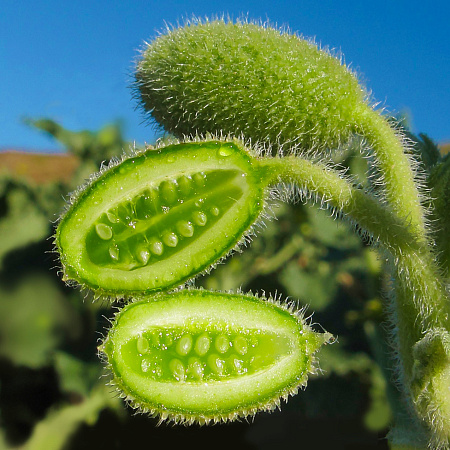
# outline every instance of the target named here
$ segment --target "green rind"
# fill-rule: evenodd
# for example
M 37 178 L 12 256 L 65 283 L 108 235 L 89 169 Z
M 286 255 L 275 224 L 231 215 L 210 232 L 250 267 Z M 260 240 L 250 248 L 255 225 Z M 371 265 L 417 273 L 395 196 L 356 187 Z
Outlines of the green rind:
M 315 354 L 322 344 L 330 341 L 330 333 L 320 334 L 313 332 L 300 315 L 294 313 L 279 303 L 241 294 L 228 294 L 194 290 L 183 290 L 169 295 L 159 295 L 128 304 L 118 314 L 112 328 L 99 350 L 105 354 L 114 377 L 113 382 L 134 407 L 162 418 L 182 422 L 196 422 L 205 423 L 231 420 L 263 410 L 271 410 L 280 404 L 280 398 L 287 399 L 288 395 L 296 393 L 299 387 L 306 385 L 307 377 L 315 368 Z M 232 330 L 257 330 L 264 333 L 274 333 L 290 341 L 290 351 L 270 366 L 251 374 L 243 374 L 219 380 L 161 382 L 134 372 L 127 366 L 121 350 L 125 344 L 153 327 L 182 327 L 192 329 L 217 327 Z
M 103 172 L 80 193 L 60 220 L 55 237 L 55 243 L 60 255 L 66 281 L 72 280 L 102 296 L 129 296 L 173 288 L 203 272 L 235 248 L 256 221 L 263 209 L 265 193 L 264 186 L 257 168 L 256 160 L 237 142 L 207 141 L 176 144 L 130 157 L 119 164 Z M 242 172 L 242 179 L 238 180 L 244 193 L 214 226 L 197 239 L 193 239 L 191 243 L 174 257 L 169 258 L 136 270 L 126 270 L 102 267 L 94 263 L 89 256 L 85 246 L 87 234 L 97 219 L 113 206 L 150 186 L 183 174 L 212 170 L 231 170 Z

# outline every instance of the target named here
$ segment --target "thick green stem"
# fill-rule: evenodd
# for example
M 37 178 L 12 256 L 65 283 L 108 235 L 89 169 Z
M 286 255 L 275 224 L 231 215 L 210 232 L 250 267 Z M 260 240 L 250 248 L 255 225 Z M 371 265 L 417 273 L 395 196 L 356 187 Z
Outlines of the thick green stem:
M 450 303 L 435 255 L 433 255 L 427 233 L 423 208 L 411 165 L 405 152 L 405 146 L 402 137 L 397 135 L 383 117 L 365 106 L 356 110 L 355 115 L 358 124 L 356 128 L 368 141 L 373 149 L 384 184 L 386 200 L 397 214 L 408 222 L 409 230 L 416 236 L 419 246 L 400 248 L 394 260 L 395 288 L 394 319 L 402 385 L 405 393 L 411 400 L 419 417 L 426 423 L 430 430 L 430 445 L 437 448 L 450 446 L 450 330 L 449 315 Z
M 426 242 L 422 219 L 418 211 L 407 215 L 401 204 L 395 201 L 396 214 L 359 189 L 353 186 L 336 172 L 322 165 L 296 157 L 266 158 L 259 162 L 266 169 L 265 179 L 268 185 L 282 182 L 295 183 L 300 188 L 319 196 L 321 200 L 337 208 L 378 239 L 381 245 L 390 253 L 396 281 L 396 295 L 394 307 L 394 319 L 401 376 L 404 392 L 411 400 L 419 416 L 442 442 L 450 437 L 450 395 L 441 386 L 450 386 L 449 309 L 448 297 L 435 260 Z M 408 207 L 420 206 L 414 188 Z M 406 202 L 408 198 L 407 188 L 399 194 Z M 393 198 L 391 179 L 391 188 L 387 189 Z
M 411 231 L 421 240 L 425 240 L 425 233 L 424 215 L 420 200 L 420 195 L 414 180 L 414 175 L 409 161 L 404 152 L 404 145 L 401 137 L 397 136 L 385 118 L 380 115 L 365 104 L 361 104 L 354 112 L 357 124 L 356 129 L 368 142 L 372 146 L 385 187 L 385 193 L 386 199 L 396 213 L 409 223 Z
M 282 182 L 294 183 L 301 189 L 314 195 L 318 195 L 323 202 L 342 211 L 349 218 L 370 234 L 374 239 L 378 239 L 384 247 L 391 249 L 395 254 L 395 249 L 409 247 L 419 249 L 415 237 L 409 233 L 404 222 L 389 209 L 374 198 L 354 186 L 345 178 L 335 171 L 319 163 L 314 163 L 309 160 L 294 156 L 279 158 L 263 158 L 258 162 L 265 170 L 264 178 L 268 186 Z

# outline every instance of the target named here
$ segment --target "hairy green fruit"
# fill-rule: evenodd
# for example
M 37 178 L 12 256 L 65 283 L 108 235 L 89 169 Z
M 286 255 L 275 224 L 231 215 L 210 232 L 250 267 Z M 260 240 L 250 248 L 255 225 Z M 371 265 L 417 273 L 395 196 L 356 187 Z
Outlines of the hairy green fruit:
M 234 248 L 251 228 L 263 209 L 265 189 L 253 158 L 236 142 L 207 141 L 176 144 L 133 156 L 105 171 L 78 194 L 59 223 L 55 239 L 63 267 L 65 280 L 72 280 L 95 291 L 97 295 L 126 296 L 141 292 L 150 292 L 175 287 L 207 269 Z
M 167 130 L 178 136 L 207 132 L 232 134 L 276 147 L 297 147 L 304 152 L 331 149 L 346 143 L 353 134 L 362 136 L 375 154 L 381 179 L 385 187 L 385 198 L 398 216 L 409 224 L 410 230 L 420 238 L 425 240 L 424 218 L 410 165 L 404 154 L 404 142 L 385 119 L 368 103 L 366 94 L 357 79 L 339 59 L 298 36 L 257 24 L 218 20 L 190 23 L 158 37 L 146 47 L 136 69 L 136 93 L 144 110 Z
M 232 133 L 273 144 L 287 142 L 300 145 L 305 149 L 336 146 L 351 135 L 356 108 L 364 101 L 365 93 L 352 73 L 328 52 L 320 50 L 312 43 L 276 29 L 251 23 L 235 23 L 220 20 L 204 23 L 190 24 L 160 36 L 147 46 L 137 67 L 136 77 L 137 93 L 144 107 L 165 129 L 178 136 L 210 132 Z
M 332 339 L 329 333 L 315 333 L 305 322 L 301 315 L 276 302 L 241 294 L 227 294 L 196 290 L 183 290 L 170 295 L 162 294 L 126 305 L 117 315 L 112 327 L 99 350 L 105 354 L 114 377 L 113 382 L 135 408 L 175 422 L 204 423 L 232 420 L 242 416 L 252 415 L 261 410 L 271 410 L 280 404 L 280 399 L 297 392 L 298 387 L 306 385 L 308 373 L 315 370 L 314 355 L 320 346 Z

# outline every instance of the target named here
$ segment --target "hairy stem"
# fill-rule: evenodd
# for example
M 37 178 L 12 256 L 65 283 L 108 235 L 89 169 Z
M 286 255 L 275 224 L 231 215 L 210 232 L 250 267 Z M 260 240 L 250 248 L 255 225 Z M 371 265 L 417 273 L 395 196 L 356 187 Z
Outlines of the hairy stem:
M 259 163 L 266 171 L 264 177 L 268 186 L 282 182 L 295 184 L 302 190 L 318 196 L 322 202 L 340 210 L 360 227 L 371 235 L 375 240 L 379 240 L 385 247 L 393 250 L 405 247 L 412 247 L 417 249 L 418 245 L 413 235 L 406 230 L 405 223 L 390 210 L 375 199 L 353 185 L 343 176 L 322 164 L 295 156 L 279 158 L 262 158 Z
M 394 324 L 400 363 L 400 376 L 404 392 L 415 406 L 418 414 L 442 441 L 450 436 L 450 418 L 446 413 L 440 414 L 439 411 L 450 411 L 450 396 L 433 387 L 445 385 L 450 365 L 445 358 L 450 351 L 448 347 L 449 311 L 448 297 L 435 260 L 424 239 L 423 224 L 417 212 L 407 217 L 400 203 L 394 203 L 398 215 L 354 186 L 334 171 L 322 165 L 296 157 L 264 159 L 259 162 L 266 170 L 266 181 L 268 185 L 282 182 L 295 183 L 302 189 L 317 195 L 321 201 L 339 209 L 365 230 L 372 234 L 389 253 L 393 268 L 397 294 L 394 307 Z M 410 208 L 416 204 L 414 191 L 409 200 Z M 401 195 L 408 200 L 407 189 Z M 413 235 L 411 229 L 414 222 Z
M 356 129 L 371 145 L 377 158 L 378 165 L 385 187 L 386 199 L 397 214 L 409 223 L 411 232 L 416 235 L 419 240 L 425 241 L 425 229 L 423 208 L 421 207 L 420 196 L 414 180 L 414 175 L 409 161 L 404 151 L 404 145 L 401 137 L 396 135 L 389 123 L 380 115 L 365 104 L 359 104 L 355 111 Z

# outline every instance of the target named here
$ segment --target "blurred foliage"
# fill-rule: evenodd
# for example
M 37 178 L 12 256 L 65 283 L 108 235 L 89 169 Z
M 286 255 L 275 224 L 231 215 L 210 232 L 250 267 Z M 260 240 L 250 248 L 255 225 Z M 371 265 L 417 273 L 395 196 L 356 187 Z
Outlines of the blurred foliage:
M 130 145 L 123 140 L 118 124 L 107 126 L 97 132 L 71 132 L 49 119 L 28 121 L 31 125 L 55 137 L 79 160 L 72 178 L 41 184 L 0 171 L 0 448 L 16 448 L 33 450 L 127 448 L 146 442 L 169 446 L 218 442 L 236 449 L 296 445 L 298 433 L 311 437 L 313 448 L 354 449 L 388 448 L 383 438 L 391 417 L 389 401 L 395 406 L 397 395 L 390 382 L 388 350 L 385 343 L 383 304 L 379 296 L 383 289 L 382 262 L 364 239 L 357 236 L 350 225 L 331 218 L 328 212 L 301 203 L 291 204 L 272 202 L 277 219 L 262 224 L 257 237 L 242 253 L 237 253 L 206 276 L 196 280 L 196 284 L 218 290 L 239 289 L 278 295 L 299 301 L 298 308 L 307 307 L 307 315 L 338 337 L 339 342 L 322 350 L 320 361 L 321 374 L 310 381 L 308 389 L 290 400 L 279 412 L 258 415 L 252 423 L 236 423 L 201 429 L 197 427 L 185 428 L 157 427 L 157 420 L 133 414 L 109 387 L 96 351 L 97 342 L 113 314 L 113 307 L 105 303 L 93 303 L 88 295 L 65 286 L 58 276 L 57 263 L 51 238 L 55 219 L 64 207 L 64 198 L 110 158 L 119 157 Z M 355 146 L 334 157 L 364 184 L 367 165 Z M 426 139 L 420 138 L 418 144 L 430 148 Z

